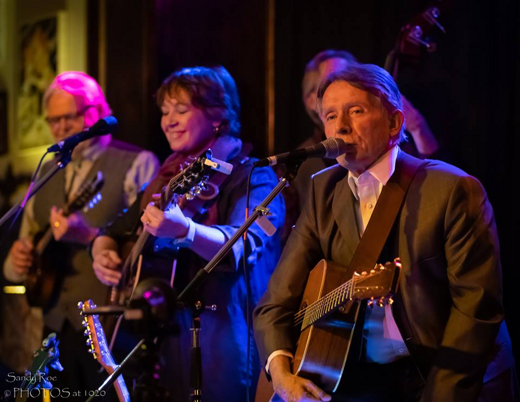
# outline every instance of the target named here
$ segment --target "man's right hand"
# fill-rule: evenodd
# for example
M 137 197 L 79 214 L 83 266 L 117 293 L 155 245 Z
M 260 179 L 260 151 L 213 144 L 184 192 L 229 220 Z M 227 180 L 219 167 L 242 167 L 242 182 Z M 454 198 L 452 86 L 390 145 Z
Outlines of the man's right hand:
M 315 385 L 312 381 L 301 378 L 291 373 L 290 368 L 290 361 L 288 357 L 279 355 L 271 361 L 269 369 L 271 374 L 274 391 L 286 402 L 301 402 L 330 401 L 332 397 Z
M 33 263 L 33 252 L 34 248 L 32 242 L 28 239 L 19 239 L 14 242 L 10 250 L 10 256 L 12 263 L 12 268 L 13 272 L 8 276 L 22 277 L 27 276 L 29 269 Z
M 116 286 L 119 282 L 121 278 L 121 274 L 120 269 L 122 261 L 120 257 L 116 251 L 112 250 L 103 250 L 98 253 L 94 255 L 93 266 L 94 271 L 97 278 L 104 284 L 108 286 Z

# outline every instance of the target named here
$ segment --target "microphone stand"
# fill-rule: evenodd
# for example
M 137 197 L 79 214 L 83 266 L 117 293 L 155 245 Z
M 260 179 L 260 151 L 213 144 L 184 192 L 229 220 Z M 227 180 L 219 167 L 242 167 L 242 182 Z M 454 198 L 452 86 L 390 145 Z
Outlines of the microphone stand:
M 287 170 L 276 186 L 259 205 L 255 208 L 253 213 L 239 228 L 236 232 L 223 246 L 204 268 L 200 269 L 194 277 L 179 295 L 178 302 L 183 303 L 185 307 L 189 309 L 192 315 L 192 347 L 190 353 L 190 379 L 191 401 L 202 402 L 202 379 L 201 350 L 199 341 L 200 323 L 200 316 L 204 310 L 209 308 L 204 306 L 203 303 L 194 296 L 194 292 L 204 283 L 211 272 L 224 258 L 238 240 L 243 237 L 246 232 L 249 228 L 259 217 L 268 215 L 269 211 L 268 206 L 274 199 L 278 195 L 283 191 L 295 177 L 301 164 L 307 157 L 306 156 L 286 164 Z M 210 306 L 209 310 L 215 310 L 216 306 Z
M 142 338 L 138 343 L 132 350 L 117 367 L 107 378 L 101 385 L 85 402 L 90 402 L 96 399 L 100 398 L 105 395 L 107 389 L 114 383 L 121 373 L 124 367 L 133 356 L 140 350 L 143 345 L 148 345 L 146 338 Z
M 62 152 L 60 159 L 49 172 L 48 172 L 31 187 L 23 200 L 19 202 L 10 209 L 0 220 L 0 227 L 6 222 L 21 209 L 25 207 L 26 202 L 44 186 L 59 170 L 64 168 L 71 160 L 72 149 Z

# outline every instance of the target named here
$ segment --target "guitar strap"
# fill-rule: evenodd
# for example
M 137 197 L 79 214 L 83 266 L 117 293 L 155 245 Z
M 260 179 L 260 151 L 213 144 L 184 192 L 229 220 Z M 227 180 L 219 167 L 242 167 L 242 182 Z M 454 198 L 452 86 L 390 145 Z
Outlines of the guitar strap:
M 388 182 L 383 188 L 373 213 L 356 249 L 348 270 L 350 274 L 354 270 L 369 271 L 375 266 L 391 231 L 397 216 L 403 203 L 408 189 L 418 169 L 426 163 L 422 160 L 416 159 L 402 152 L 399 152 L 394 173 Z
M 345 279 L 350 279 L 356 271 L 370 271 L 376 265 L 394 224 L 403 204 L 407 191 L 418 170 L 425 162 L 410 156 L 403 152 L 399 152 L 394 173 L 383 188 L 373 213 L 356 249 L 350 264 L 345 274 Z M 363 335 L 362 331 L 367 303 L 363 302 L 358 304 L 358 311 L 356 321 L 356 328 L 352 337 L 349 355 L 349 362 L 353 363 L 359 360 L 362 354 Z

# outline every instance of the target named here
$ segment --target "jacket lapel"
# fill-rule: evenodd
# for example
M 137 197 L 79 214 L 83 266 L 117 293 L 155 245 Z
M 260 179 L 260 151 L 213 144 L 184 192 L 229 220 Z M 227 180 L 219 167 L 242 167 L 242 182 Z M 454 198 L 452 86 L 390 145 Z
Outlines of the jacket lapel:
M 348 250 L 348 254 L 352 257 L 360 241 L 359 234 L 356 222 L 355 205 L 356 201 L 348 184 L 348 175 L 347 175 L 336 184 L 332 206 L 333 215 Z M 345 261 L 342 263 L 348 265 L 349 261 Z

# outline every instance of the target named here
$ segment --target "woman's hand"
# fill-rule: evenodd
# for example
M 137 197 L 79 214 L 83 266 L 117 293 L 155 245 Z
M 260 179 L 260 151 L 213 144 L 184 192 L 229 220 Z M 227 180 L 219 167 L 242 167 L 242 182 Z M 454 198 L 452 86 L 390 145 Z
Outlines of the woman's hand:
M 120 269 L 122 261 L 120 257 L 116 251 L 107 249 L 108 250 L 103 250 L 94 255 L 93 267 L 96 277 L 104 284 L 108 286 L 116 286 L 119 282 L 121 278 L 121 274 Z
M 75 213 L 67 217 L 63 216 L 63 210 L 52 206 L 49 220 L 55 241 L 57 241 L 87 245 L 94 239 L 98 232 L 98 228 L 92 228 L 85 220 L 82 215 Z
M 187 235 L 189 228 L 189 222 L 177 205 L 171 207 L 164 212 L 156 207 L 154 202 L 150 202 L 146 208 L 141 218 L 145 230 L 156 237 L 177 239 L 185 237 Z

